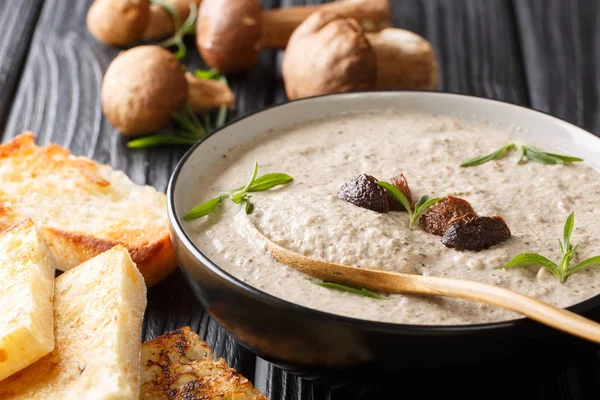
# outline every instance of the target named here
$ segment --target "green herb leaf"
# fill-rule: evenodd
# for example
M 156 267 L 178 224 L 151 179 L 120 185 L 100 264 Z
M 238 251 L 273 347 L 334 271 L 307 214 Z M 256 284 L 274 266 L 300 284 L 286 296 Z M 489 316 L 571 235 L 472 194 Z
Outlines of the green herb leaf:
M 430 198 L 426 195 L 422 196 L 420 200 L 419 200 L 415 206 L 415 209 L 417 209 L 425 203 Z
M 385 189 L 395 197 L 401 204 L 406 210 L 409 214 L 409 217 L 412 217 L 413 211 L 408 200 L 404 194 L 397 188 L 393 185 L 387 182 L 382 181 L 378 181 L 377 184 Z
M 414 213 L 410 217 L 410 224 L 409 228 L 412 229 L 412 228 L 418 219 L 421 214 L 434 204 L 444 199 L 440 197 L 437 198 L 427 199 L 427 196 L 423 196 L 423 197 L 419 202 L 415 209 Z M 423 202 L 421 201 L 426 200 Z
M 558 279 L 560 280 L 560 275 L 558 265 L 547 258 L 541 255 L 534 253 L 523 253 L 516 256 L 505 265 L 499 268 L 502 269 L 518 268 L 530 265 L 537 265 L 546 268 L 550 272 Z
M 239 204 L 241 201 L 243 199 L 254 182 L 255 179 L 258 172 L 258 163 L 255 163 L 251 178 L 249 182 L 238 192 L 234 194 L 231 196 L 231 200 L 235 203 Z
M 517 163 L 521 163 L 526 159 L 535 162 L 548 165 L 561 164 L 572 162 L 581 162 L 583 159 L 566 155 L 544 152 L 532 146 L 520 145 L 521 155 Z M 490 154 L 469 160 L 461 164 L 460 167 L 470 167 L 480 165 L 501 157 L 507 152 L 517 147 L 516 143 L 510 143 Z
M 287 183 L 294 179 L 288 175 L 281 173 L 274 173 L 268 174 L 256 179 L 259 167 L 256 162 L 250 179 L 246 185 L 230 191 L 224 192 L 217 198 L 212 199 L 207 202 L 200 205 L 189 211 L 183 219 L 189 220 L 205 216 L 211 213 L 220 204 L 221 200 L 227 196 L 236 204 L 243 204 L 245 210 L 247 214 L 251 214 L 254 210 L 254 206 L 250 201 L 251 196 L 247 193 L 267 190 L 273 187 Z
M 591 257 L 583 261 L 572 267 L 569 265 L 578 250 L 579 244 L 573 246 L 570 242 L 574 224 L 574 211 L 566 219 L 563 231 L 563 241 L 559 240 L 559 246 L 561 251 L 562 257 L 559 265 L 551 261 L 547 258 L 539 254 L 533 253 L 524 253 L 516 256 L 508 263 L 499 269 L 517 268 L 528 265 L 537 265 L 544 268 L 554 275 L 558 279 L 560 283 L 564 283 L 569 276 L 576 271 L 589 266 L 600 263 L 600 256 Z
M 175 32 L 173 36 L 159 43 L 158 46 L 165 48 L 176 46 L 177 50 L 174 56 L 178 59 L 182 59 L 186 54 L 186 48 L 182 38 L 186 35 L 195 33 L 195 23 L 197 16 L 197 7 L 193 4 L 189 5 L 190 12 L 188 18 L 181 24 L 179 15 L 176 9 L 170 4 L 162 0 L 153 0 L 151 1 L 162 6 L 170 15 L 173 19 L 175 28 Z
M 583 159 L 566 155 L 562 155 L 553 153 L 544 152 L 534 147 L 528 146 L 521 146 L 525 157 L 529 160 L 539 163 L 549 165 L 561 164 L 573 162 L 582 162 Z
M 429 199 L 428 196 L 423 196 L 415 206 L 415 210 L 413 211 L 408 200 L 404 194 L 397 188 L 393 185 L 387 182 L 379 181 L 378 180 L 377 184 L 385 189 L 390 193 L 399 201 L 409 214 L 409 229 L 412 229 L 419 216 L 425 211 L 432 205 L 444 199 L 442 198 L 437 198 Z
M 536 149 L 524 146 L 523 145 L 524 152 L 525 150 L 525 155 L 527 159 L 535 162 L 548 165 L 563 164 L 564 162 L 562 158 L 539 151 Z
M 210 200 L 195 207 L 189 211 L 183 218 L 185 220 L 191 220 L 199 218 L 208 215 L 214 211 L 218 207 L 222 200 L 224 196 L 219 196 Z
M 463 162 L 459 167 L 468 167 L 477 166 L 499 158 L 503 156 L 507 152 L 514 149 L 517 146 L 513 143 L 510 143 L 493 152 L 484 156 L 477 157 L 467 161 Z
M 582 261 L 574 266 L 570 268 L 569 273 L 573 273 L 578 270 L 584 268 L 591 266 L 595 264 L 600 264 L 600 256 L 595 256 Z
M 248 200 L 246 200 L 245 204 L 245 208 L 246 214 L 250 214 L 252 213 L 254 209 L 254 205 Z
M 571 250 L 572 247 L 570 241 L 574 225 L 574 212 L 571 212 L 566 220 L 565 225 L 563 231 L 563 241 L 560 247 L 563 255 Z
M 133 148 L 137 149 L 142 148 L 157 147 L 167 145 L 187 145 L 187 146 L 195 144 L 197 140 L 188 138 L 169 135 L 154 135 L 140 138 L 132 140 L 127 143 L 127 148 Z
M 212 69 L 205 70 L 201 69 L 197 69 L 194 71 L 194 75 L 199 78 L 202 79 L 213 80 L 217 80 L 221 78 L 221 74 L 220 71 L 214 68 L 210 68 Z
M 290 176 L 283 173 L 270 173 L 262 176 L 254 180 L 248 191 L 251 192 L 257 192 L 267 190 L 277 186 L 282 185 L 288 183 L 294 179 Z
M 318 285 L 323 287 L 343 291 L 348 292 L 368 297 L 382 300 L 386 298 L 381 296 L 376 293 L 363 288 L 364 289 L 358 289 L 339 284 L 328 282 L 312 282 Z
M 225 123 L 227 119 L 227 106 L 223 105 L 219 108 L 217 115 L 215 125 L 217 129 L 222 127 Z M 228 85 L 228 81 L 224 75 L 220 75 L 219 81 L 227 85 Z

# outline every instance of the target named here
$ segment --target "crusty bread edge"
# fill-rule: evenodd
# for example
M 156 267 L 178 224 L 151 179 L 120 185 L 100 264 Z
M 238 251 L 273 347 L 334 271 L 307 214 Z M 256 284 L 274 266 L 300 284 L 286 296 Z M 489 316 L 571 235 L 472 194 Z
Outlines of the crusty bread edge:
M 178 266 L 170 236 L 166 228 L 163 236 L 158 240 L 139 247 L 132 247 L 120 242 L 101 239 L 93 236 L 38 225 L 38 230 L 43 236 L 54 257 L 55 265 L 58 270 L 65 271 L 71 269 L 103 252 L 108 250 L 119 244 L 124 245 L 130 253 L 132 259 L 143 276 L 147 287 L 152 287 L 173 272 Z M 0 145 L 0 158 L 9 157 L 16 152 L 32 150 L 37 146 L 35 142 L 36 138 L 32 131 L 24 131 L 13 139 Z M 101 164 L 86 157 L 77 157 L 99 167 L 113 168 L 108 165 Z M 67 155 L 72 154 L 69 150 L 58 145 L 49 144 Z
M 128 251 L 133 261 L 144 278 L 147 287 L 151 287 L 165 278 L 176 269 L 177 263 L 170 237 L 167 232 L 160 240 L 148 244 L 142 247 L 129 247 L 122 243 L 101 239 L 91 236 L 70 232 L 48 227 L 42 227 L 41 230 L 55 258 L 57 269 L 64 271 L 68 270 L 118 245 L 123 245 Z

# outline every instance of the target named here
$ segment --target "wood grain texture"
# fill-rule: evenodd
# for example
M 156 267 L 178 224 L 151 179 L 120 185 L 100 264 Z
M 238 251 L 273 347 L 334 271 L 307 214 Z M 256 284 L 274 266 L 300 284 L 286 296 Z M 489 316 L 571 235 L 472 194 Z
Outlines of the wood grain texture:
M 2 33 L 0 39 L 0 128 L 4 127 L 13 101 L 15 91 L 21 77 L 22 67 L 29 52 L 31 40 L 42 5 L 43 0 L 25 0 L 20 2 L 10 2 L 6 1 L 0 2 L 0 25 Z
M 525 66 L 532 107 L 556 115 L 600 135 L 600 2 L 583 0 L 575 1 L 547 0 L 536 0 L 524 1 L 514 0 L 515 9 L 523 51 L 526 61 Z
M 440 90 L 484 96 L 535 107 L 558 115 L 600 134 L 600 70 L 600 3 L 594 0 L 392 0 L 395 26 L 418 32 L 431 41 L 438 55 L 441 67 Z M 158 190 L 165 190 L 171 172 L 185 149 L 179 148 L 133 151 L 126 149 L 124 139 L 103 119 L 99 99 L 102 75 L 119 50 L 96 42 L 86 30 L 85 16 L 91 1 L 44 0 L 0 1 L 0 122 L 5 140 L 28 128 L 37 133 L 40 143 L 55 142 L 69 147 L 75 154 L 88 156 L 123 170 L 137 183 L 154 185 Z M 388 385 L 368 386 L 331 386 L 306 381 L 278 369 L 243 349 L 204 312 L 183 280 L 181 273 L 177 272 L 149 291 L 149 306 L 145 315 L 143 340 L 188 324 L 214 348 L 216 354 L 224 357 L 243 374 L 254 379 L 256 385 L 273 400 L 330 399 L 380 399 L 395 398 L 414 382 L 403 382 L 402 376 Z M 508 377 L 499 388 L 483 388 L 477 398 L 568 399 L 600 398 L 600 362 L 598 354 L 582 355 L 582 362 L 564 373 L 518 387 L 510 386 Z M 229 116 L 233 118 L 286 100 L 280 72 L 282 52 L 263 51 L 255 68 L 246 75 L 228 77 L 238 99 L 236 110 Z M 264 7 L 319 4 L 321 0 L 263 0 Z M 202 67 L 202 63 L 193 46 L 193 38 L 187 38 L 189 54 L 185 62 L 190 68 Z M 469 381 L 467 376 L 464 382 L 457 382 L 458 389 L 436 388 L 447 398 L 453 392 L 464 393 Z

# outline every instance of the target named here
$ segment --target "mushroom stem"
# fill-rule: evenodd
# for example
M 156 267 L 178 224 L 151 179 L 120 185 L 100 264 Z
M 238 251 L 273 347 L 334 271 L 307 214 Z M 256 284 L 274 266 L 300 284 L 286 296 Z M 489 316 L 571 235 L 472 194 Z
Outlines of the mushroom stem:
M 389 28 L 376 33 L 368 33 L 366 36 L 376 55 L 378 69 L 376 89 L 432 89 L 437 86 L 439 73 L 434 49 L 428 41 L 422 37 L 409 31 L 393 28 Z
M 185 72 L 185 76 L 188 84 L 188 101 L 193 111 L 197 113 L 212 110 L 224 105 L 230 108 L 235 104 L 235 96 L 227 84 L 213 79 L 202 79 L 198 78 L 189 72 Z
M 316 11 L 324 10 L 357 20 L 366 32 L 377 31 L 391 26 L 391 12 L 389 0 L 342 0 L 317 6 L 300 6 L 267 10 L 262 11 L 261 15 L 262 25 L 262 33 L 260 44 L 262 48 L 285 48 L 293 31 L 307 18 Z

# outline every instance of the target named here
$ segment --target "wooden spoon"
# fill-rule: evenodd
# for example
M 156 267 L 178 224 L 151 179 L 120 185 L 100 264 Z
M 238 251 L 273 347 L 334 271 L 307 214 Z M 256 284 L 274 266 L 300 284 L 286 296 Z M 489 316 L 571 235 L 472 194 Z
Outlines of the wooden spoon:
M 496 286 L 477 282 L 438 277 L 399 273 L 359 268 L 313 259 L 293 252 L 273 242 L 264 236 L 254 225 L 250 223 L 256 232 L 256 237 L 263 242 L 276 260 L 291 267 L 316 278 L 329 282 L 386 293 L 406 293 L 423 295 L 444 296 L 466 299 L 496 306 L 519 313 L 534 320 L 561 331 L 590 340 L 600 344 L 600 324 L 567 310 L 556 307 L 531 297 Z

